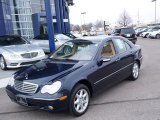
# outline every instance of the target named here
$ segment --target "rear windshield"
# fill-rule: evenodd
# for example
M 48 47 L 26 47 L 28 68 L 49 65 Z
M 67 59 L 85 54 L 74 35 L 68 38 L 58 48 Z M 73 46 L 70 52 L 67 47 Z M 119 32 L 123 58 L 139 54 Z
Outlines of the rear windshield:
M 125 34 L 134 33 L 135 33 L 134 29 L 132 28 L 122 28 L 121 33 Z
M 4 37 L 0 37 L 0 46 L 4 46 L 17 45 L 25 44 L 28 42 L 26 41 L 22 38 L 21 37 L 17 37 L 13 36 L 14 37 L 10 36 L 6 36 Z

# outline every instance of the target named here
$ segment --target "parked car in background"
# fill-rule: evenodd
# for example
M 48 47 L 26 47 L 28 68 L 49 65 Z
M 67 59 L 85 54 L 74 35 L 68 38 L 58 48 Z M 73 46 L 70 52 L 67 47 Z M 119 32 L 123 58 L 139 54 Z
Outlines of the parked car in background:
M 35 39 L 30 40 L 33 45 L 36 45 L 40 47 L 44 50 L 45 53 L 50 53 L 49 43 L 49 39 L 47 34 L 42 34 L 44 35 L 39 35 L 34 38 Z M 70 40 L 72 40 L 72 38 L 67 36 L 63 34 L 56 34 L 54 35 L 55 39 L 55 45 L 56 49 L 64 43 Z
M 145 28 L 140 28 L 136 30 L 135 29 L 136 36 L 140 36 L 142 33 L 147 31 L 148 29 L 148 27 L 143 27 Z
M 6 70 L 8 68 L 16 68 L 26 66 L 28 66 L 41 60 L 45 58 L 45 56 L 44 52 L 41 48 L 34 45 L 30 44 L 30 42 L 23 38 L 19 36 L 13 35 L 3 35 L 5 36 L 0 36 L 0 67 L 2 70 Z
M 149 39 L 150 38 L 160 39 L 160 30 L 156 30 L 158 31 L 151 32 L 149 35 Z
M 149 28 L 147 31 L 142 33 L 141 36 L 144 38 L 149 38 L 149 36 L 152 32 L 160 30 L 160 27 L 152 27 L 154 28 Z
M 137 40 L 137 37 L 135 31 L 132 27 L 125 27 L 121 28 L 118 28 L 114 29 L 111 35 L 117 36 L 121 36 L 126 38 L 131 41 L 131 42 L 135 44 Z
M 83 115 L 87 110 L 89 106 L 90 99 L 97 91 L 102 90 L 103 87 L 107 88 L 127 78 L 132 81 L 138 80 L 139 74 L 139 70 L 141 66 L 142 60 L 141 47 L 138 45 L 134 45 L 133 43 L 122 37 L 110 36 L 112 37 L 104 36 L 105 37 L 99 36 L 101 37 L 90 37 L 69 41 L 64 44 L 55 51 L 49 58 L 39 62 L 35 64 L 30 67 L 26 68 L 15 73 L 11 78 L 6 88 L 6 91 L 11 100 L 21 105 L 31 107 L 41 108 L 41 109 L 57 111 L 63 110 L 70 111 L 71 115 L 78 116 Z
M 62 33 L 65 35 L 71 38 L 72 39 L 76 39 L 77 38 L 74 34 L 70 33 Z

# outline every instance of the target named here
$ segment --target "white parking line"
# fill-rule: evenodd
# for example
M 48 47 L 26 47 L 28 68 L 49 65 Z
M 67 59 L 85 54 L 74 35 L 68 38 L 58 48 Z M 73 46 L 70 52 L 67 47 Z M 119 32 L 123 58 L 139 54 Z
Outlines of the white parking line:
M 2 88 L 6 87 L 8 83 L 10 78 L 3 78 L 5 79 L 0 79 L 0 88 Z

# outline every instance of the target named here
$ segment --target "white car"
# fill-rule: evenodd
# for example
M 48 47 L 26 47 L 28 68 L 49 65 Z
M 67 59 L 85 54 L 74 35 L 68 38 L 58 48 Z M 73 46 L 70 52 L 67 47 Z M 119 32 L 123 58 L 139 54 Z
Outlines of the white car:
M 141 36 L 144 38 L 149 38 L 149 37 L 152 32 L 160 30 L 160 28 L 151 28 L 149 29 L 148 30 L 148 31 L 142 33 Z
M 11 35 L 6 35 L 4 36 L 0 36 L 0 67 L 2 70 L 6 70 L 8 68 L 16 68 L 20 67 L 27 66 L 31 65 L 41 60 L 46 58 L 46 57 L 43 50 L 40 48 L 34 45 L 30 44 L 30 42 L 23 38 L 19 36 Z
M 39 35 L 32 40 L 29 41 L 34 45 L 38 46 L 43 49 L 45 53 L 50 53 L 49 43 L 48 36 L 49 35 L 45 34 L 43 35 Z M 63 34 L 55 34 L 54 38 L 55 36 L 55 45 L 56 49 L 60 46 L 66 42 L 70 40 L 71 40 L 73 39 Z
M 160 30 L 152 32 L 151 32 L 149 36 L 151 38 L 153 38 L 160 39 Z

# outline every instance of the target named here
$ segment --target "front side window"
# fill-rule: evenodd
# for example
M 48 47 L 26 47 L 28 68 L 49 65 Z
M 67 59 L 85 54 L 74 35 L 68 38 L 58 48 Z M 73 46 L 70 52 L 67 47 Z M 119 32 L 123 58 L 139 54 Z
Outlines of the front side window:
M 113 43 L 111 41 L 107 41 L 109 42 L 106 42 L 102 50 L 101 56 L 102 55 L 104 57 L 111 57 L 115 55 L 116 54 L 115 51 Z
M 78 41 L 76 42 L 68 42 L 62 45 L 51 57 L 51 59 L 66 60 L 92 60 L 94 57 L 98 49 L 99 44 L 97 43 L 93 43 L 89 41 L 85 42 L 82 42 Z
M 129 50 L 131 49 L 131 46 L 126 42 L 125 41 L 126 49 Z
M 126 46 L 123 40 L 121 39 L 114 39 L 115 45 L 118 51 L 118 53 L 122 53 L 126 51 Z

